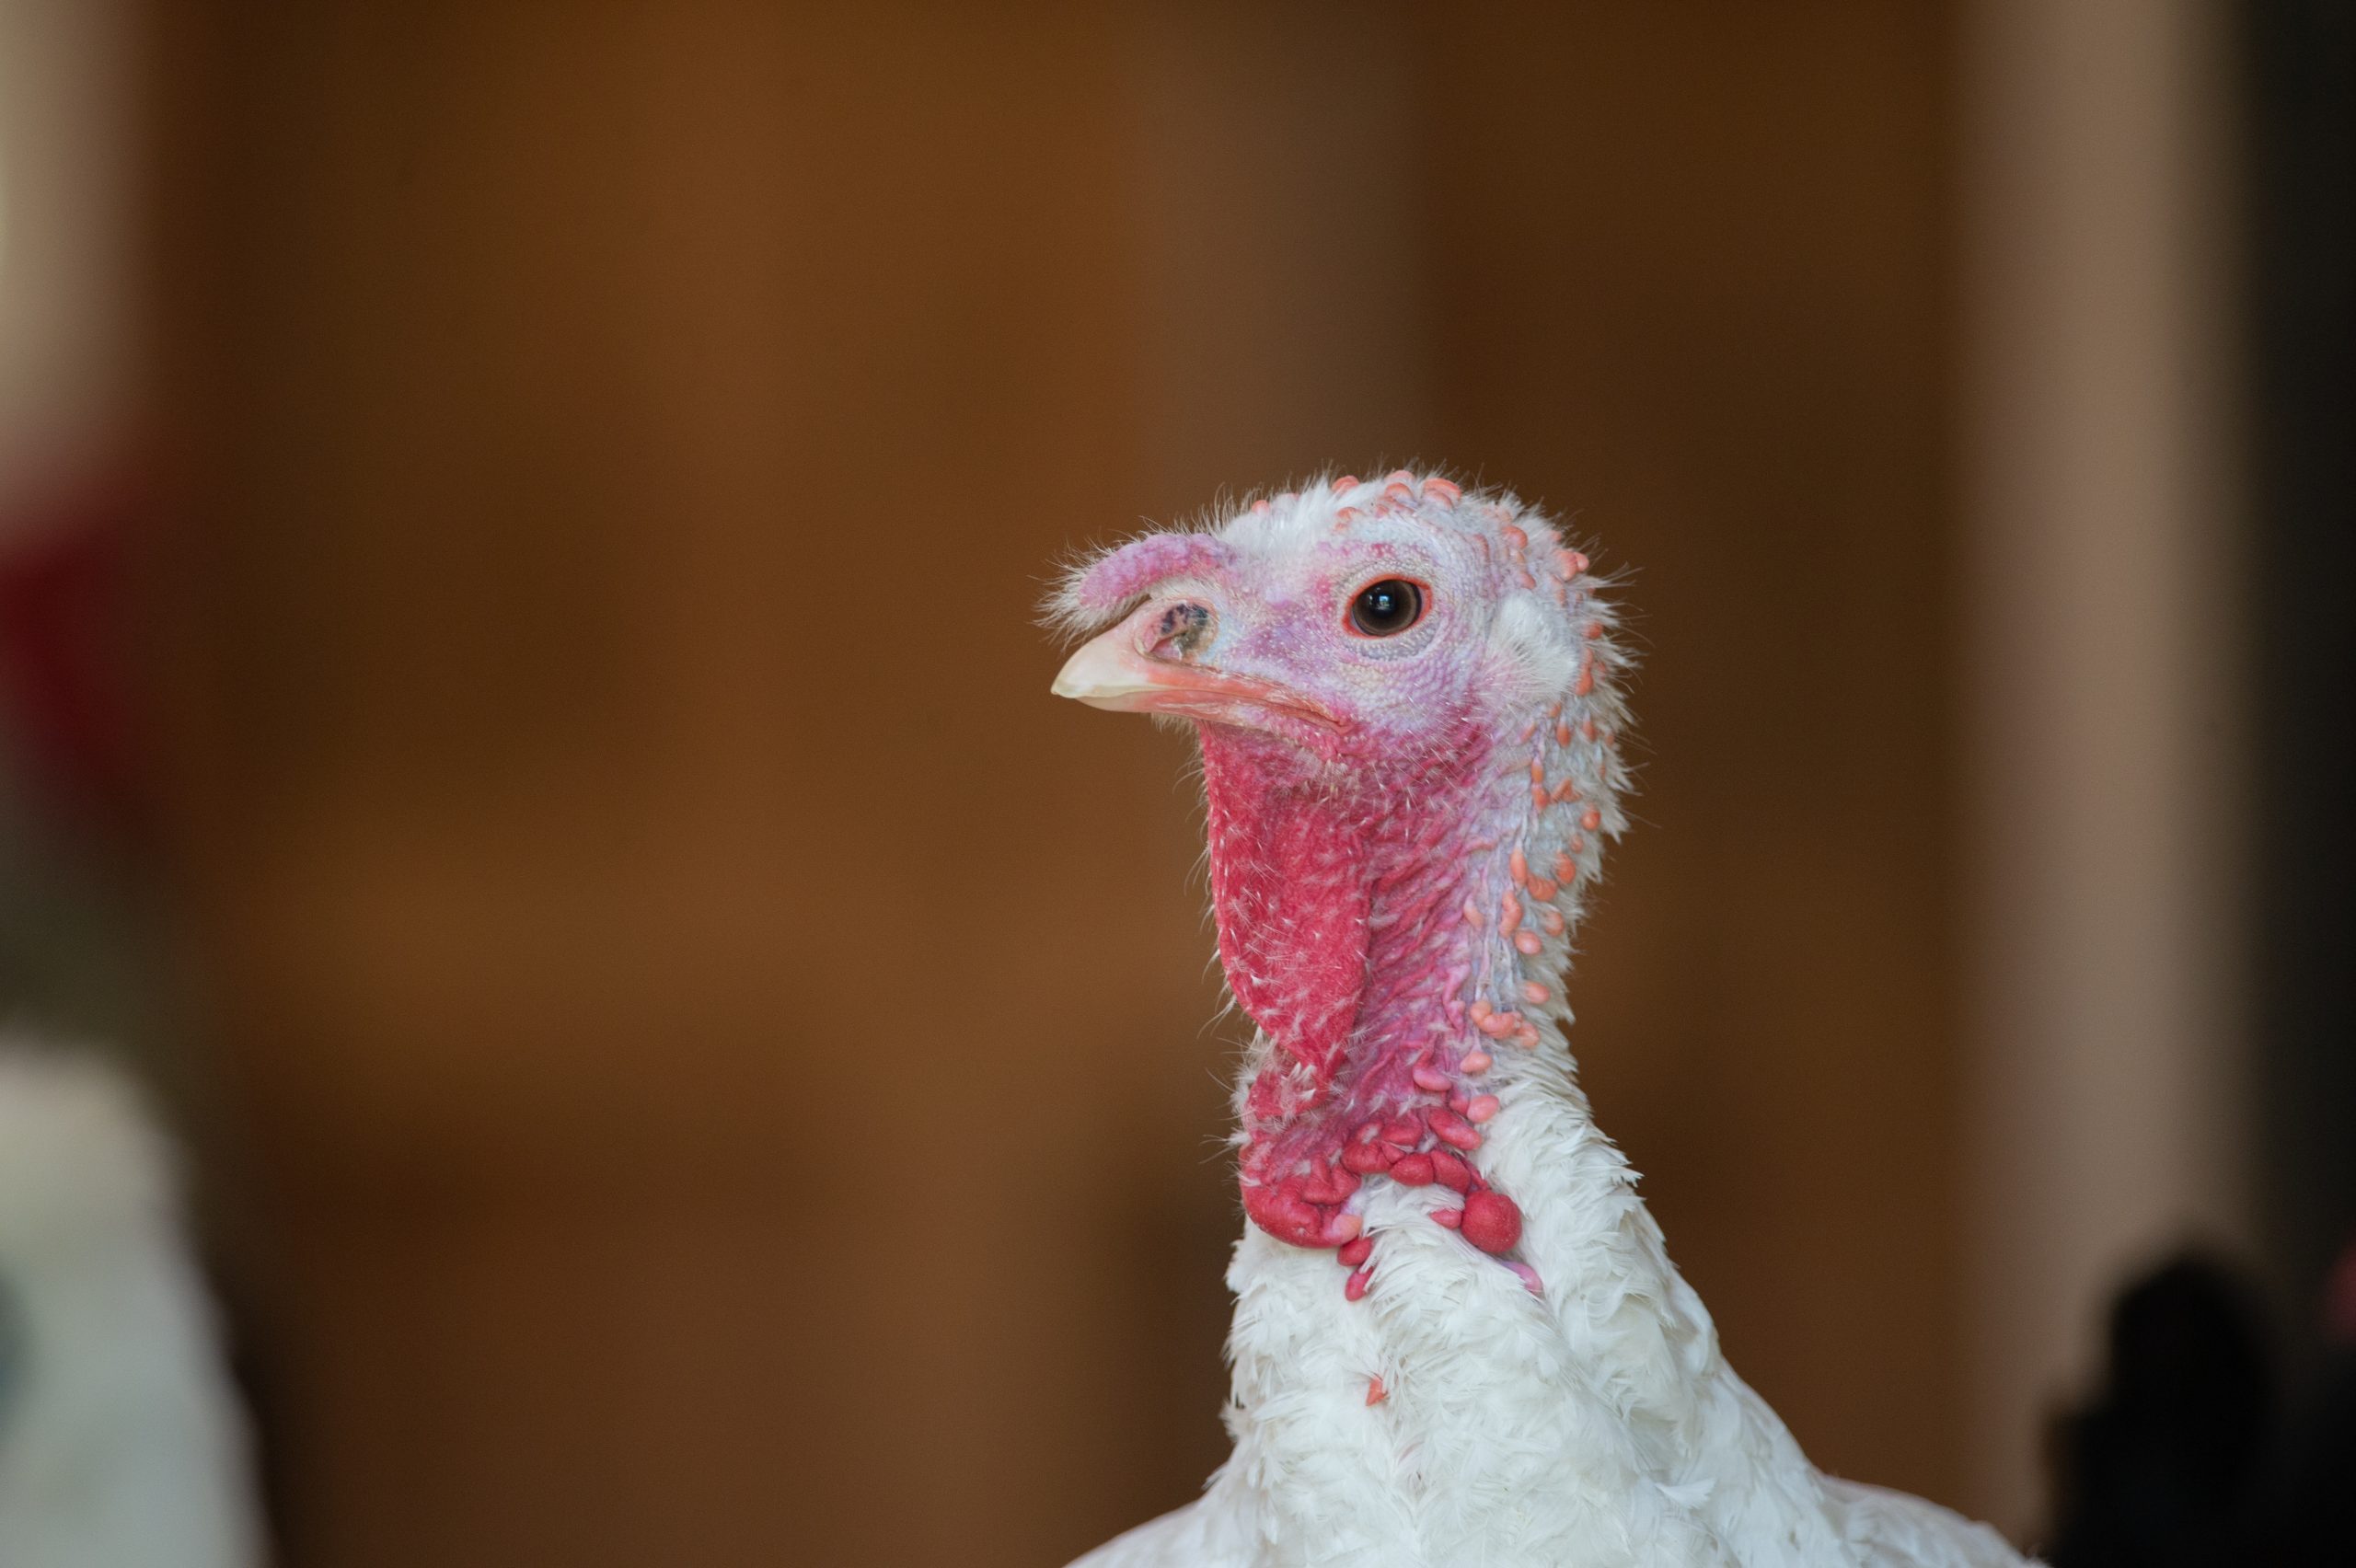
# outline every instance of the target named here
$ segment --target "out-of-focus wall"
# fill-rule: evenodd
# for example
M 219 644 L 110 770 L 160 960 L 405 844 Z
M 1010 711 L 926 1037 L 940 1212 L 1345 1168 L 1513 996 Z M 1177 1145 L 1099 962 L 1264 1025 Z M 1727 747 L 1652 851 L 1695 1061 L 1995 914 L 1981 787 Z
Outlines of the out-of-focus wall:
M 1126 18 L 1044 8 L 475 4 L 156 7 L 156 318 L 182 518 L 150 561 L 191 974 L 233 1074 L 251 1179 L 241 1238 L 297 1563 L 1048 1563 L 1187 1495 L 1219 1455 L 1221 1261 L 1239 1221 L 1220 1148 L 1227 1062 L 1180 739 L 1050 701 L 1055 654 L 1029 622 L 1049 561 L 1070 546 L 1324 464 L 1440 459 L 1544 501 L 1625 567 L 1642 642 L 1643 796 L 1575 980 L 1588 1080 L 1741 1367 L 1830 1469 L 1965 1502 L 1953 786 L 1949 34 L 1940 7 L 1518 8 L 1436 20 L 1403 6 L 1160 7 Z
M 2107 1302 L 2123 1276 L 2190 1242 L 2252 1261 L 2250 852 L 2254 810 L 2249 521 L 2242 505 L 2236 267 L 2232 19 L 2224 7 L 2187 3 L 2121 8 L 2095 0 L 1980 0 L 1966 9 L 1958 141 L 1967 223 L 1965 654 L 1972 921 L 1968 1147 L 1972 1490 L 2009 1526 L 2027 1527 L 2048 1505 L 2042 1457 L 2024 1439 L 2099 1376 Z
M 26 509 L 50 498 L 45 492 L 73 478 L 118 434 L 133 388 L 132 237 L 135 225 L 136 93 L 131 6 L 114 0 L 20 0 L 0 20 L 0 544 L 29 525 Z

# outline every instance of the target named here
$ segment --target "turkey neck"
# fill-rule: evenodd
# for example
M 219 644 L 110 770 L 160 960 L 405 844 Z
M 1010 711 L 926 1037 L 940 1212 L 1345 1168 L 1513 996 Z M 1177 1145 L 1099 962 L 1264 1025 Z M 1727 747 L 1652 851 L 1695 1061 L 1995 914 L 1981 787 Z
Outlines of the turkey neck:
M 1232 1562 L 1489 1567 L 1611 1562 L 1624 1498 L 1655 1497 L 1662 1486 L 1702 1484 L 1734 1515 L 1756 1506 L 1751 1482 L 1764 1475 L 1776 1496 L 1803 1494 L 1805 1461 L 1723 1367 L 1708 1316 L 1669 1263 L 1621 1155 L 1597 1132 L 1572 1075 L 1560 985 L 1572 919 L 1597 860 L 1594 766 L 1582 775 L 1532 735 L 1465 733 L 1454 751 L 1404 761 L 1387 773 L 1333 770 L 1257 738 L 1205 729 L 1214 904 L 1231 988 L 1262 1031 L 1240 1100 L 1246 1229 L 1227 1279 L 1236 1297 L 1228 1424 L 1236 1447 L 1205 1508 L 1253 1545 Z M 1719 1562 L 1707 1528 L 1673 1562 Z
M 1486 1252 L 1511 1251 L 1519 1211 L 1480 1174 L 1481 1124 L 1498 1113 L 1492 1048 L 1526 1050 L 1537 1037 L 1516 1009 L 1553 988 L 1525 978 L 1517 940 L 1542 960 L 1564 926 L 1559 913 L 1527 899 L 1531 791 L 1519 767 L 1501 764 L 1493 736 L 1461 720 L 1440 744 L 1398 757 L 1327 759 L 1267 735 L 1216 724 L 1201 725 L 1213 897 L 1223 964 L 1237 999 L 1266 1041 L 1241 1097 L 1242 1190 L 1247 1213 L 1269 1235 L 1301 1247 L 1340 1246 L 1355 1269 L 1365 1262 L 1358 1238 L 1369 1181 L 1450 1187 L 1465 1199 L 1438 1216 Z
M 1809 1506 L 1815 1483 L 1790 1436 L 1725 1367 L 1708 1315 L 1670 1263 L 1623 1159 L 1597 1130 L 1573 1075 L 1561 986 L 1571 928 L 1596 870 L 1611 765 L 1605 744 L 1555 709 L 1503 734 L 1463 725 L 1452 747 L 1375 767 L 1342 767 L 1240 731 L 1203 730 L 1214 900 L 1231 989 L 1262 1030 L 1240 1098 L 1242 1196 L 1252 1221 L 1233 1257 L 1229 1427 L 1236 1445 L 1204 1504 L 1205 1528 L 1231 1530 L 1239 1547 L 1220 1562 L 1495 1568 L 1634 1562 L 1721 1563 L 1729 1534 Z M 1651 1510 L 1673 1490 L 1694 1512 L 1661 1522 L 1657 1550 L 1626 1548 L 1631 1509 Z

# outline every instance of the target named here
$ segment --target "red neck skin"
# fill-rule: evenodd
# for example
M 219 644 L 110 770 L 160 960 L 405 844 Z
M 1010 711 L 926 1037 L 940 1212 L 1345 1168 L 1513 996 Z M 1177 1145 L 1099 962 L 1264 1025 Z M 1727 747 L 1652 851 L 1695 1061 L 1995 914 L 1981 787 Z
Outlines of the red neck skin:
M 1340 1247 L 1345 1263 L 1358 1269 L 1369 1246 L 1345 1205 L 1367 1178 L 1442 1184 L 1466 1195 L 1465 1206 L 1434 1212 L 1484 1251 L 1502 1254 L 1519 1239 L 1519 1211 L 1488 1187 L 1465 1158 L 1482 1142 L 1475 1125 L 1496 1108 L 1471 1081 L 1488 1064 L 1481 1034 L 1467 1019 L 1466 987 L 1477 956 L 1463 908 L 1486 858 L 1496 855 L 1503 801 L 1489 734 L 1468 718 L 1449 744 L 1388 766 L 1340 768 L 1284 740 L 1220 723 L 1199 724 L 1205 767 L 1212 889 L 1223 964 L 1237 1001 L 1274 1043 L 1243 1096 L 1241 1176 L 1247 1214 L 1268 1233 L 1300 1247 Z

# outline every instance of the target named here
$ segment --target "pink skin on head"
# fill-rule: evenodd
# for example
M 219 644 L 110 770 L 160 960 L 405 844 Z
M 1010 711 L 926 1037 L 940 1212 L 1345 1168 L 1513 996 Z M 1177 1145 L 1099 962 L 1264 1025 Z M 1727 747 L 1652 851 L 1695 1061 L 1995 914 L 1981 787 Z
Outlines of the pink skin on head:
M 1219 954 L 1237 1001 L 1273 1043 L 1243 1094 L 1241 1177 L 1246 1211 L 1268 1233 L 1296 1245 L 1338 1249 L 1356 1300 L 1375 1277 L 1357 1196 L 1369 1180 L 1461 1193 L 1432 1216 L 1485 1252 L 1503 1257 L 1519 1244 L 1521 1214 L 1475 1164 L 1501 1101 L 1471 1082 L 1492 1066 L 1491 1039 L 1528 1047 L 1541 1037 L 1517 1006 L 1543 1007 L 1554 994 L 1519 969 L 1565 927 L 1553 900 L 1573 883 L 1579 845 L 1533 832 L 1574 796 L 1562 692 L 1593 693 L 1596 647 L 1579 636 L 1599 612 L 1582 597 L 1542 595 L 1547 615 L 1580 617 L 1548 690 L 1491 633 L 1503 596 L 1531 585 L 1530 562 L 1565 565 L 1544 522 L 1496 504 L 1460 507 L 1455 485 L 1399 472 L 1374 500 L 1353 480 L 1239 513 L 1219 535 L 1158 535 L 1124 546 L 1079 576 L 1066 595 L 1067 613 L 1101 622 L 1145 600 L 1070 661 L 1057 690 L 1100 706 L 1191 718 L 1201 740 Z M 1424 596 L 1423 615 L 1396 635 L 1369 634 L 1350 608 L 1369 583 L 1397 578 Z
M 1136 539 L 1098 559 L 1078 582 L 1071 594 L 1077 608 L 1100 617 L 1163 581 L 1198 571 L 1214 571 L 1232 561 L 1232 552 L 1215 536 L 1160 534 Z

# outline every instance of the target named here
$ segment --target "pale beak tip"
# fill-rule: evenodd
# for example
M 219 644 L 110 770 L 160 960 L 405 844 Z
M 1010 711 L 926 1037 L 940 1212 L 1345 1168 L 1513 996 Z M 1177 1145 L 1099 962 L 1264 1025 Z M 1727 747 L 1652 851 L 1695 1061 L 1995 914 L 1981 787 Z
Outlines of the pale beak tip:
M 1142 663 L 1115 635 L 1107 633 L 1077 650 L 1061 668 L 1051 687 L 1052 695 L 1097 707 L 1115 707 L 1124 699 L 1151 687 L 1137 666 Z

